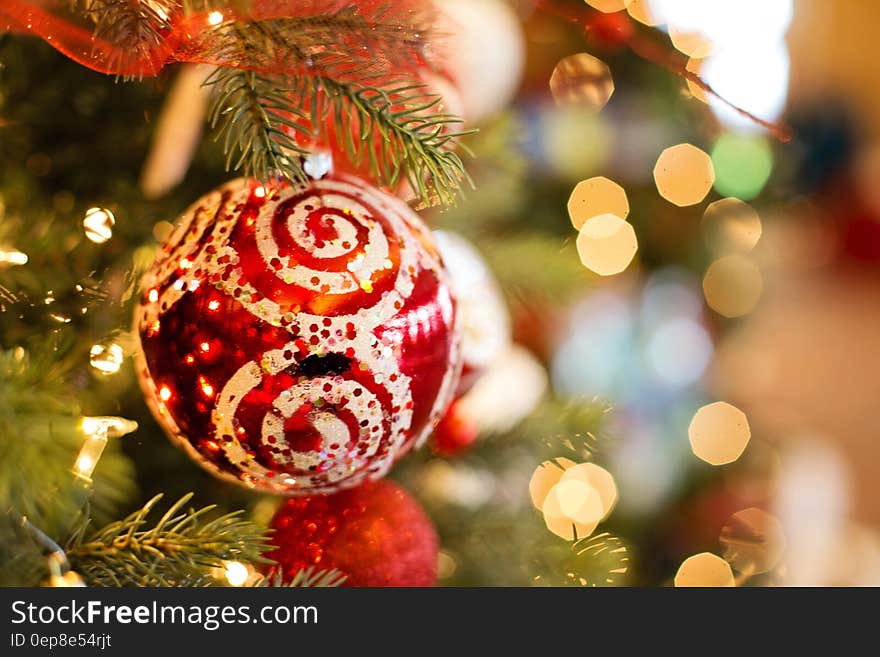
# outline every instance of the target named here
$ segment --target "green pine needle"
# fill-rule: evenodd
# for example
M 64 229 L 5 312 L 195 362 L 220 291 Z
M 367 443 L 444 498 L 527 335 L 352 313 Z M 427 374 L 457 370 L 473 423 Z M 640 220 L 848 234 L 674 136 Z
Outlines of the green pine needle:
M 210 125 L 217 130 L 217 140 L 222 139 L 227 159 L 226 170 L 243 168 L 245 175 L 267 182 L 279 175 L 289 180 L 299 182 L 307 180 L 300 157 L 307 155 L 308 151 L 297 144 L 293 134 L 302 128 L 291 117 L 305 118 L 304 114 L 290 102 L 290 98 L 275 76 L 237 69 L 217 68 L 205 82 L 216 87 L 217 92 L 210 112 Z
M 313 567 L 308 567 L 297 572 L 289 583 L 283 583 L 283 573 L 277 572 L 272 576 L 259 579 L 253 586 L 258 587 L 277 587 L 300 588 L 323 587 L 339 587 L 348 577 L 334 569 L 329 570 L 317 569 Z
M 222 567 L 225 560 L 236 560 L 250 563 L 266 561 L 261 554 L 270 547 L 265 529 L 239 517 L 241 512 L 230 513 L 211 519 L 206 518 L 215 510 L 214 504 L 197 510 L 183 510 L 193 495 L 187 494 L 174 503 L 154 524 L 148 526 L 147 518 L 163 496 L 158 494 L 140 509 L 122 520 L 111 523 L 86 537 L 84 526 L 74 537 L 66 551 L 72 567 L 92 586 L 208 586 L 218 583 L 212 571 Z

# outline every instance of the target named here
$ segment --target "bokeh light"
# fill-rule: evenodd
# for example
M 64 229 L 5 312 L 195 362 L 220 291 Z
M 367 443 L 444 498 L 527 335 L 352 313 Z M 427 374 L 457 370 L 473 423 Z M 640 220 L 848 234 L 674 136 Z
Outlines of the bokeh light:
M 595 490 L 601 503 L 600 521 L 608 517 L 617 503 L 618 495 L 618 490 L 613 477 L 607 470 L 593 463 L 581 463 L 565 470 L 560 480 L 560 485 L 565 482 L 578 481 L 583 482 Z
M 767 140 L 759 136 L 745 135 L 733 133 L 728 133 L 719 137 L 712 150 L 712 160 L 716 175 L 715 188 L 722 195 L 735 197 L 747 201 L 759 195 L 769 179 L 773 166 L 773 155 Z
M 606 105 L 614 91 L 614 84 L 609 67 L 603 62 L 595 57 L 586 53 L 580 53 L 563 58 L 556 66 L 550 78 L 550 89 L 556 103 L 561 106 L 571 105 L 593 112 L 598 112 Z
M 575 524 L 586 525 L 599 522 L 604 515 L 604 506 L 597 490 L 586 481 L 574 478 L 560 481 L 547 495 L 555 494 L 558 500 L 560 510 L 564 516 L 572 520 Z
M 789 58 L 785 42 L 762 43 L 755 41 L 749 36 L 743 39 L 744 43 L 738 47 L 724 49 L 707 58 L 703 70 L 705 81 L 725 100 L 767 121 L 772 121 L 778 118 L 784 108 L 787 95 L 789 72 Z M 763 129 L 751 119 L 743 115 L 715 97 L 710 97 L 709 103 L 713 111 L 724 125 L 748 132 L 755 132 Z
M 624 10 L 628 7 L 633 0 L 585 0 L 586 4 L 604 13 L 612 13 Z
M 708 246 L 716 253 L 738 252 L 743 253 L 751 251 L 758 242 L 762 234 L 762 224 L 758 213 L 748 204 L 736 198 L 731 197 L 717 201 L 709 205 L 703 215 L 703 232 Z
M 566 540 L 571 541 L 589 536 L 596 528 L 599 521 L 597 517 L 587 522 L 576 521 L 564 513 L 561 505 L 561 501 L 557 492 L 557 487 L 553 487 L 548 493 L 542 506 L 542 512 L 547 529 L 558 536 Z M 593 492 L 594 497 L 592 510 L 601 509 L 601 504 L 598 500 L 598 496 Z M 566 503 L 570 506 L 571 502 Z M 589 505 L 586 510 L 589 511 Z
M 579 230 L 587 220 L 602 214 L 611 214 L 625 220 L 629 213 L 629 204 L 625 190 L 618 184 L 604 177 L 593 177 L 577 184 L 571 194 L 567 206 L 570 219 L 574 227 Z
M 763 292 L 763 278 L 759 268 L 752 260 L 740 255 L 731 255 L 720 258 L 711 264 L 706 273 L 703 282 L 704 296 L 709 307 L 722 316 L 730 318 L 740 317 L 749 313 L 755 308 Z
M 671 203 L 681 207 L 693 205 L 701 202 L 709 192 L 715 179 L 715 174 L 711 158 L 702 150 L 690 144 L 681 144 L 665 149 L 660 155 L 654 168 L 654 177 L 657 188 L 661 196 Z
M 751 438 L 751 432 L 746 415 L 736 407 L 726 402 L 716 402 L 702 407 L 695 414 L 688 428 L 688 436 L 694 455 L 709 464 L 717 466 L 732 463 L 740 457 L 746 448 Z
M 662 322 L 652 334 L 647 346 L 647 361 L 653 371 L 662 382 L 674 387 L 681 387 L 693 384 L 699 380 L 709 363 L 713 352 L 712 342 L 705 328 L 695 320 L 689 317 L 682 316 L 671 318 Z
M 679 51 L 693 58 L 704 58 L 711 54 L 715 48 L 714 43 L 705 35 L 698 31 L 685 29 L 670 24 L 668 29 L 670 37 L 674 47 Z
M 552 105 L 549 110 L 543 112 L 540 121 L 540 140 L 545 152 L 546 163 L 562 177 L 572 180 L 581 180 L 586 172 L 594 171 L 604 163 L 610 151 L 612 135 L 607 125 L 598 118 L 596 114 L 579 107 L 569 107 L 559 108 Z
M 771 571 L 778 565 L 784 553 L 786 542 L 782 525 L 776 517 L 759 508 L 751 507 L 733 514 L 723 528 L 719 540 L 724 549 L 723 556 L 737 571 L 753 575 Z
M 709 94 L 700 86 L 691 80 L 686 78 L 686 84 L 689 91 L 695 99 L 705 103 L 709 103 Z M 702 69 L 705 62 L 705 59 L 691 57 L 685 67 L 686 71 L 694 74 L 702 79 Z
M 688 558 L 681 565 L 674 579 L 674 587 L 735 587 L 735 581 L 731 567 L 724 559 L 712 553 L 704 552 Z
M 651 0 L 631 0 L 627 6 L 627 11 L 631 18 L 645 25 L 652 26 L 658 25 L 661 21 L 657 17 L 651 5 Z
M 603 214 L 587 220 L 581 228 L 577 240 L 577 250 L 582 263 L 589 269 L 600 276 L 610 276 L 623 272 L 632 261 L 638 249 L 638 242 L 633 227 L 621 218 L 611 214 Z
M 546 461 L 537 467 L 532 476 L 529 485 L 529 491 L 533 506 L 537 509 L 541 509 L 548 493 L 560 480 L 566 469 L 575 465 L 574 461 L 561 457 L 555 459 Z

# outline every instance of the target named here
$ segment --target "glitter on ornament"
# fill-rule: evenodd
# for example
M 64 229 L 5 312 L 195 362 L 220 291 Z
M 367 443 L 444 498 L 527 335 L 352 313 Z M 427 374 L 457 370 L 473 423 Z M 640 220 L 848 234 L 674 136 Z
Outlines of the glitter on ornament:
M 424 441 L 445 410 L 457 385 L 460 365 L 458 315 L 445 272 L 430 235 L 417 217 L 404 203 L 352 177 L 329 177 L 303 185 L 266 187 L 242 180 L 233 181 L 204 197 L 186 212 L 144 279 L 134 327 L 142 348 L 135 354 L 139 379 L 153 413 L 173 441 L 185 447 L 197 462 L 217 476 L 253 488 L 297 496 L 330 492 L 383 476 L 396 460 Z
M 265 555 L 277 563 L 268 573 L 270 578 L 280 571 L 284 582 L 290 582 L 298 572 L 310 567 L 323 570 L 336 569 L 347 577 L 342 586 L 357 587 L 401 587 L 432 586 L 436 583 L 439 551 L 436 531 L 421 506 L 403 489 L 387 480 L 366 484 L 334 494 L 291 499 L 278 510 L 270 525 L 274 531 L 271 540 L 278 547 Z

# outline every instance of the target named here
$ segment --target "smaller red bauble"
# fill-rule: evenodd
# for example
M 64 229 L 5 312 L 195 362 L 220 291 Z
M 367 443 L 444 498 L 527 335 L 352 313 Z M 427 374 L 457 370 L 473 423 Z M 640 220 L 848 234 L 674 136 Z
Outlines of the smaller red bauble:
M 264 555 L 278 564 L 268 569 L 270 578 L 280 572 L 284 582 L 289 582 L 301 570 L 311 567 L 322 570 L 336 569 L 346 576 L 343 586 L 356 587 L 427 587 L 437 583 L 438 539 L 432 523 L 418 502 L 402 488 L 388 481 L 377 481 L 333 494 L 291 499 L 279 508 L 270 525 L 274 532 L 271 540 L 278 548 Z
M 472 420 L 458 410 L 458 404 L 454 402 L 447 411 L 445 415 L 435 429 L 432 449 L 437 455 L 448 458 L 460 455 L 467 451 L 476 441 L 480 433 L 479 426 Z

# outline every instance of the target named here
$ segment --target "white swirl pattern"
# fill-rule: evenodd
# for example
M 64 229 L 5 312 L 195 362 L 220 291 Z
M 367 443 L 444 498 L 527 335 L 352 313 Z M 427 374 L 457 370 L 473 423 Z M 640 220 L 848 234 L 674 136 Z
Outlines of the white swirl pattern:
M 260 319 L 282 328 L 312 347 L 314 353 L 345 352 L 389 394 L 390 408 L 358 382 L 335 375 L 304 378 L 278 396 L 263 420 L 260 441 L 280 470 L 296 470 L 288 475 L 274 471 L 240 441 L 236 413 L 245 396 L 261 384 L 265 376 L 272 377 L 296 365 L 297 349 L 293 341 L 283 348 L 264 353 L 261 362 L 247 362 L 228 381 L 217 396 L 212 416 L 218 443 L 228 459 L 251 485 L 271 488 L 279 492 L 328 492 L 383 475 L 390 467 L 407 440 L 412 420 L 410 378 L 398 369 L 393 333 L 380 342 L 373 331 L 397 313 L 414 289 L 414 273 L 423 268 L 442 270 L 438 260 L 409 236 L 413 229 L 400 206 L 375 194 L 368 198 L 399 238 L 399 262 L 394 266 L 389 259 L 389 236 L 367 208 L 352 198 L 362 188 L 337 179 L 312 182 L 315 194 L 303 195 L 289 211 L 286 228 L 296 245 L 314 259 L 338 258 L 357 250 L 362 253 L 350 261 L 345 271 L 322 271 L 298 263 L 288 256 L 281 256 L 272 232 L 278 206 L 302 192 L 302 188 L 287 188 L 261 208 L 255 223 L 256 245 L 265 264 L 282 282 L 331 296 L 372 291 L 369 283 L 378 271 L 397 266 L 395 284 L 371 306 L 358 308 L 353 314 L 331 317 L 288 311 L 246 282 L 235 247 L 229 243 L 237 213 L 219 208 L 213 233 L 224 237 L 196 254 L 191 269 L 210 274 L 233 268 L 229 274 L 215 283 Z M 321 450 L 301 453 L 289 448 L 283 423 L 306 404 L 315 406 L 306 416 L 322 440 Z M 145 326 L 181 298 L 188 284 L 163 286 L 175 269 L 160 268 L 154 280 L 146 284 L 162 291 L 157 303 L 144 304 L 141 325 Z M 449 366 L 427 427 L 414 443 L 423 442 L 449 401 L 458 368 Z M 307 225 L 310 213 L 320 206 L 338 211 L 325 215 L 335 237 L 318 242 Z M 360 428 L 357 436 L 349 436 L 348 426 L 321 406 L 344 409 L 354 416 Z M 246 201 L 250 190 L 242 183 L 231 183 L 225 189 L 236 189 L 224 208 L 230 211 Z M 190 230 L 188 225 L 179 239 L 197 241 L 210 222 L 203 219 Z M 367 234 L 365 245 L 356 243 L 359 234 Z M 453 363 L 457 363 L 457 330 L 454 344 Z M 353 337 L 349 328 L 351 323 L 358 328 Z

